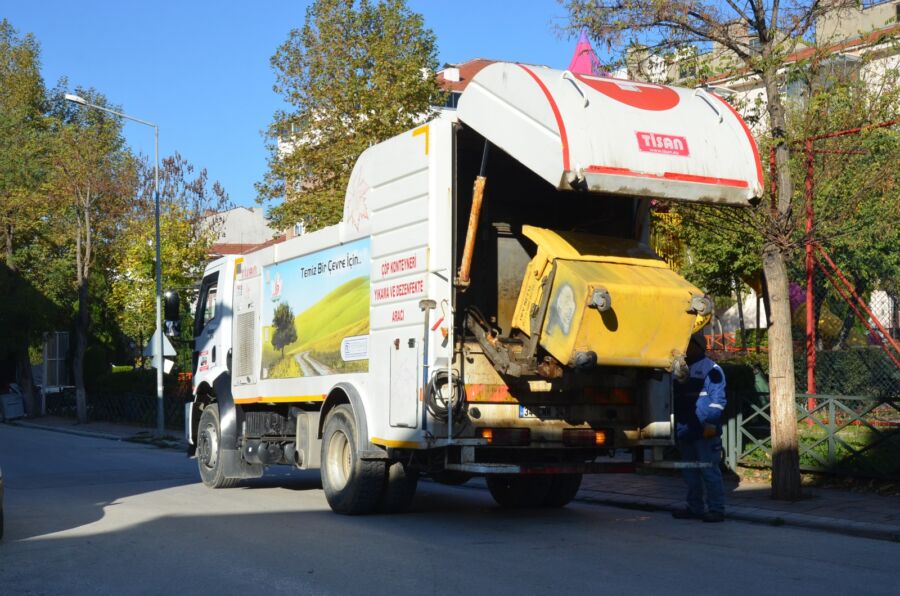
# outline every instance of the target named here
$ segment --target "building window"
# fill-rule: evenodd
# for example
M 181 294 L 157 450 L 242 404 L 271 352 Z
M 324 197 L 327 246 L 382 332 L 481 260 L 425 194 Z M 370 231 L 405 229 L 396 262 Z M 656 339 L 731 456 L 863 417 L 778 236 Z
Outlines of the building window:
M 305 228 L 303 222 L 298 222 L 294 224 L 293 231 L 294 236 L 299 236 L 304 234 Z
M 456 109 L 458 104 L 459 99 L 461 96 L 461 92 L 457 92 L 453 91 L 455 92 L 450 92 L 448 96 L 444 107 L 451 109 Z

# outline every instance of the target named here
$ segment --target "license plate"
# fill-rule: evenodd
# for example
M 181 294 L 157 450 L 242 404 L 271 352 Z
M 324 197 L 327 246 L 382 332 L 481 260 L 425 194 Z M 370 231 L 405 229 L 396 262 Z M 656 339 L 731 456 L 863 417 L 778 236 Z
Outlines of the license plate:
M 523 405 L 519 405 L 519 418 L 534 419 L 538 418 L 542 419 L 553 418 L 562 418 L 562 412 L 561 408 L 550 406 L 537 406 L 527 407 Z

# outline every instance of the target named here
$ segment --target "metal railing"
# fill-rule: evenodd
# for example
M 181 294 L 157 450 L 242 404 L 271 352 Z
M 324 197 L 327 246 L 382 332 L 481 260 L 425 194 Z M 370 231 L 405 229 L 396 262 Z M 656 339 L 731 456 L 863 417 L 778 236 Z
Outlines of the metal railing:
M 157 396 L 128 392 L 91 391 L 87 399 L 88 420 L 130 424 L 151 428 L 155 426 L 157 413 Z M 68 389 L 64 391 L 46 396 L 46 414 L 72 418 L 76 417 L 74 390 Z M 170 430 L 182 430 L 184 425 L 184 400 L 181 396 L 165 395 L 164 402 L 164 413 L 165 427 Z
M 803 471 L 869 478 L 900 479 L 900 399 L 878 398 L 863 396 L 809 395 L 797 395 L 797 412 L 800 464 Z M 723 434 L 723 445 L 726 465 L 734 471 L 739 466 L 770 467 L 772 460 L 770 429 L 769 396 L 762 392 L 729 397 L 728 415 Z

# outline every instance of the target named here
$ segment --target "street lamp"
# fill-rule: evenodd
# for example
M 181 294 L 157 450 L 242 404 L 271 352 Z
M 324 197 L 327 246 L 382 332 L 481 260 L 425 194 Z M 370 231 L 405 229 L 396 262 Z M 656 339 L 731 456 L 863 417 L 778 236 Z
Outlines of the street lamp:
M 80 96 L 66 93 L 63 98 L 68 101 L 83 106 L 100 110 L 153 128 L 155 144 L 154 170 L 155 230 L 156 264 L 155 268 L 156 282 L 156 313 L 157 341 L 155 362 L 157 373 L 157 435 L 163 436 L 165 431 L 164 426 L 163 381 L 163 372 L 164 352 L 161 302 L 162 298 L 161 269 L 160 218 L 158 155 L 158 125 L 108 108 L 90 103 Z

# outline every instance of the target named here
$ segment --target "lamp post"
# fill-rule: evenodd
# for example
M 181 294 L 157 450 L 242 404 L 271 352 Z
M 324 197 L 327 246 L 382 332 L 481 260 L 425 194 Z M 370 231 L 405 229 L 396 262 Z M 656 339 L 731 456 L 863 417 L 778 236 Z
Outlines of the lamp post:
M 154 183 L 155 219 L 155 241 L 156 263 L 155 267 L 156 285 L 156 325 L 158 333 L 157 338 L 155 363 L 157 372 L 157 435 L 163 436 L 165 431 L 164 424 L 163 381 L 163 371 L 164 353 L 162 315 L 161 253 L 160 234 L 160 215 L 158 153 L 158 125 L 105 107 L 90 103 L 80 96 L 66 93 L 64 99 L 76 104 L 106 112 L 153 128 L 154 132 Z

